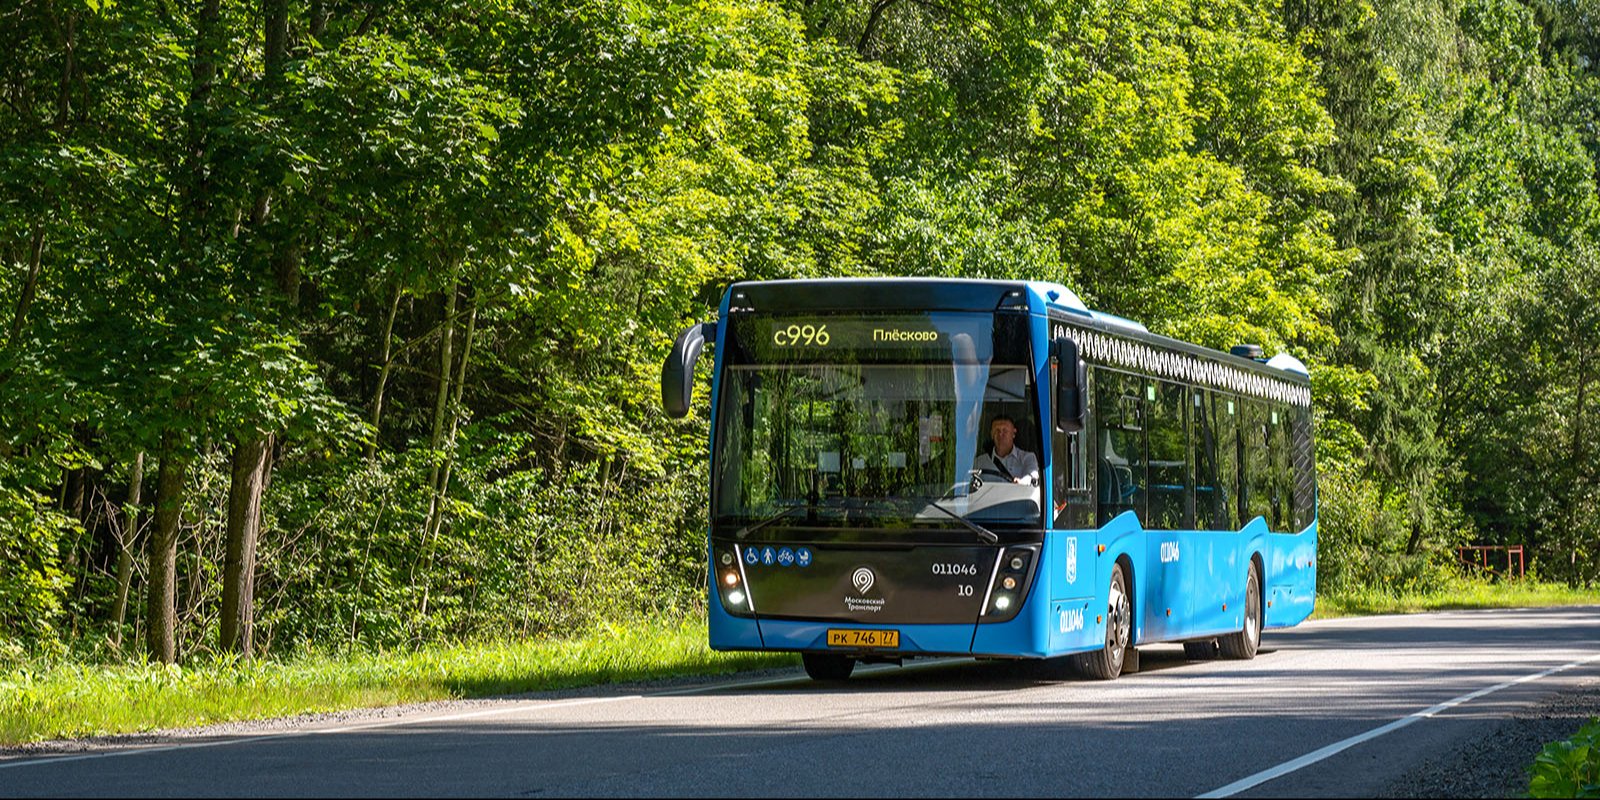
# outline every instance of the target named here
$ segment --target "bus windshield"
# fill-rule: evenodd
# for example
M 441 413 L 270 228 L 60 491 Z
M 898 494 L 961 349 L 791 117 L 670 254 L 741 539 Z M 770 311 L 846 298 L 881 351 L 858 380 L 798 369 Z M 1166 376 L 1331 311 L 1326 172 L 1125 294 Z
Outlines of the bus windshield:
M 717 522 L 748 534 L 765 527 L 968 528 L 985 535 L 988 526 L 1041 526 L 1038 429 L 1025 316 L 1012 314 L 928 313 L 877 317 L 735 317 L 730 333 L 737 342 L 722 379 L 721 425 L 715 470 Z M 1001 416 L 1016 430 L 1014 454 L 997 453 L 990 433 Z

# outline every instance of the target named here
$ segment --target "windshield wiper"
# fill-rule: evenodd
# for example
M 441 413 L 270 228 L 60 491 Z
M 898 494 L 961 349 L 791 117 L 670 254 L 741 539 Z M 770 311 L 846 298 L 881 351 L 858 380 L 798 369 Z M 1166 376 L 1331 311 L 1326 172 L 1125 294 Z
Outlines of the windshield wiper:
M 998 542 L 998 536 L 986 528 L 975 523 L 963 516 L 939 504 L 945 501 L 954 498 L 958 490 L 962 488 L 962 484 L 957 483 L 939 497 L 918 497 L 910 498 L 929 505 L 955 519 L 974 532 L 987 543 L 994 544 Z M 975 491 L 982 483 L 977 470 L 973 470 L 969 487 L 969 491 Z
M 955 519 L 971 530 L 978 534 L 981 539 L 990 544 L 998 543 L 998 536 L 986 528 L 975 523 L 963 516 L 939 504 L 946 498 L 940 498 L 919 498 L 938 510 Z
M 816 507 L 811 504 L 803 504 L 787 507 L 768 517 L 745 527 L 736 532 L 736 537 L 740 539 L 757 530 L 784 518 L 799 510 L 810 510 Z

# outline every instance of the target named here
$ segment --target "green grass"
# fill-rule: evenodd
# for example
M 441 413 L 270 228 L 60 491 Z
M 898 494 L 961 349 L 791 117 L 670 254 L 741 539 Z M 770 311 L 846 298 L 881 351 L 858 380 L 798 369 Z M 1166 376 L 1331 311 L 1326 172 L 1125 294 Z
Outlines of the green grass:
M 797 664 L 799 659 L 790 654 L 716 653 L 709 650 L 704 622 L 641 621 L 625 626 L 608 626 L 571 639 L 429 647 L 413 653 L 362 654 L 305 657 L 249 663 L 218 662 L 178 668 L 151 664 L 89 665 L 77 663 L 27 663 L 0 673 L 0 744 L 191 726 L 210 723 L 444 699 L 487 696 L 693 674 L 713 674 Z
M 1524 581 L 1492 583 L 1463 579 L 1447 587 L 1429 592 L 1396 592 L 1370 588 L 1321 594 L 1317 598 L 1314 619 L 1361 615 L 1410 613 L 1441 610 L 1562 606 L 1600 604 L 1600 592 L 1593 589 L 1575 589 L 1565 585 Z

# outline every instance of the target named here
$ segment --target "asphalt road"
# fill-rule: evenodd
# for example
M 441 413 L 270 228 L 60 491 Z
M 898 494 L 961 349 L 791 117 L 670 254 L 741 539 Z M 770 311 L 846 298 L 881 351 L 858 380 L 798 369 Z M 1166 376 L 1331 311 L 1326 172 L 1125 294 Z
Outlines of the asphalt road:
M 1600 607 L 1459 612 L 1321 621 L 1267 634 L 1255 661 L 1188 662 L 1175 644 L 1145 647 L 1141 672 L 1107 683 L 1074 677 L 1059 662 L 942 662 L 859 670 L 847 684 L 816 684 L 800 675 L 603 689 L 468 704 L 399 715 L 240 728 L 136 744 L 95 745 L 74 754 L 0 757 L 0 795 L 337 795 L 676 796 L 1079 795 L 1102 796 L 1367 796 L 1381 791 L 1427 758 L 1496 726 L 1507 716 L 1600 674 Z

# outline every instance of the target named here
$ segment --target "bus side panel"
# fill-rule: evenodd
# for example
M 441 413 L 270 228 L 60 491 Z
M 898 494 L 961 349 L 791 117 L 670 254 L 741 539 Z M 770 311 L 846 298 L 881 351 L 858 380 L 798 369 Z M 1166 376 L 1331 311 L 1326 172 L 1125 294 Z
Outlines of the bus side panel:
M 1130 593 L 1133 607 L 1132 642 L 1136 644 L 1149 640 L 1144 623 L 1147 592 L 1144 566 L 1146 562 L 1146 534 L 1133 511 L 1125 511 L 1100 529 L 1097 534 L 1096 555 L 1098 584 L 1094 588 L 1094 599 L 1090 605 L 1093 615 L 1086 622 L 1086 628 L 1092 625 L 1096 628 L 1091 640 L 1097 647 L 1105 641 L 1105 612 L 1109 605 L 1108 591 L 1113 567 L 1119 559 L 1125 560 L 1132 570 L 1132 575 L 1124 575 L 1131 582 Z M 1101 545 L 1106 549 L 1099 553 Z
M 1182 633 L 1184 637 L 1208 636 L 1236 631 L 1242 628 L 1245 582 L 1248 576 L 1248 553 L 1252 552 L 1251 537 L 1240 531 L 1197 531 L 1184 533 L 1182 559 L 1189 563 L 1185 575 L 1185 586 L 1189 599 Z
M 1100 582 L 1095 544 L 1097 539 L 1095 531 L 1075 530 L 1071 531 L 1052 531 L 1047 536 L 1042 563 L 1044 567 L 1036 579 L 1035 593 L 1047 590 L 1051 602 L 1047 622 L 1049 629 L 1049 653 L 1056 655 L 1099 647 L 1102 640 L 1095 637 L 1094 602 Z
M 1188 573 L 1194 572 L 1198 565 L 1190 565 L 1193 551 L 1182 532 L 1170 530 L 1145 531 L 1146 546 L 1144 578 L 1140 593 L 1145 600 L 1142 615 L 1145 625 L 1145 641 L 1163 641 L 1181 638 L 1186 627 L 1186 615 L 1192 601 L 1188 594 Z
M 1266 566 L 1266 600 L 1269 604 L 1265 610 L 1265 628 L 1289 627 L 1300 623 L 1314 611 L 1316 580 L 1315 566 L 1317 539 L 1317 525 L 1314 520 L 1306 530 L 1298 534 L 1274 534 L 1267 537 Z
M 1048 533 L 1042 563 L 1046 566 L 1035 579 L 1048 585 L 1048 596 L 1052 601 L 1093 596 L 1099 587 L 1100 581 L 1095 547 L 1097 539 L 1095 531 L 1052 531 Z

